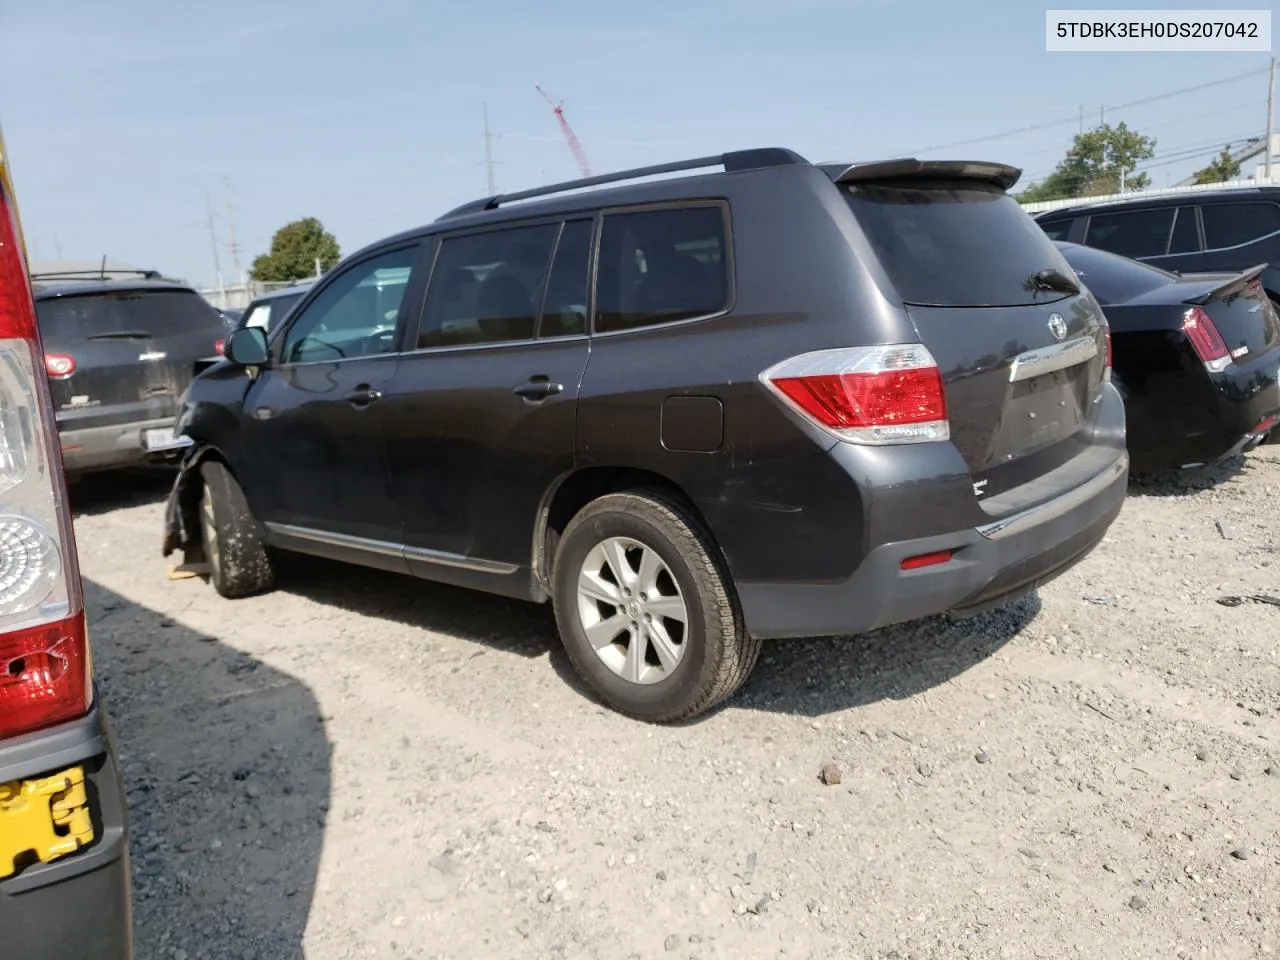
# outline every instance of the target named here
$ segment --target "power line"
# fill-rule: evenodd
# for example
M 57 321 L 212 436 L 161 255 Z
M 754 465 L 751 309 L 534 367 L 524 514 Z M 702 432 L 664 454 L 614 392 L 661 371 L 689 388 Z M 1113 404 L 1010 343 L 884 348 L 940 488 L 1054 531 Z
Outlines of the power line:
M 922 148 L 904 152 L 910 155 L 988 142 L 1022 134 L 1080 122 L 1078 113 L 1069 117 L 1025 126 L 997 134 Z M 1148 97 L 1122 104 L 1103 107 L 1104 111 L 1120 111 L 1203 90 L 1267 73 L 1271 68 L 1267 67 L 1169 92 Z

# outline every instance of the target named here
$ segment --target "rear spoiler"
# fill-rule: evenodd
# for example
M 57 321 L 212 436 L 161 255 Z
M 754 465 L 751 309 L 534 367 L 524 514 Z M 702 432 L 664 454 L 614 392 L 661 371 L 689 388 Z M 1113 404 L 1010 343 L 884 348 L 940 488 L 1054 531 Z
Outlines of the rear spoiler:
M 1019 168 L 994 162 L 974 161 L 923 161 L 912 158 L 851 164 L 843 169 L 838 166 L 827 167 L 827 172 L 835 183 L 845 184 L 863 181 L 895 179 L 949 178 L 972 179 L 992 183 L 1008 191 L 1020 178 L 1023 171 Z
M 1237 274 L 1233 275 L 1217 286 L 1212 288 L 1206 293 L 1186 299 L 1184 303 L 1202 306 L 1212 301 L 1226 298 L 1242 292 L 1252 283 L 1258 280 L 1268 267 L 1268 263 L 1263 263 Z M 1182 279 L 1191 279 L 1195 276 L 1182 274 Z

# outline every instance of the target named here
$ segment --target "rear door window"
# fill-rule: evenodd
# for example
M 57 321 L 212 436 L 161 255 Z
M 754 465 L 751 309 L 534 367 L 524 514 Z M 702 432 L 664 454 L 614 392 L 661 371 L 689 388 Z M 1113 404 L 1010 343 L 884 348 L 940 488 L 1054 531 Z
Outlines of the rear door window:
M 537 317 L 560 224 L 548 223 L 444 238 L 441 244 L 428 291 L 426 311 L 416 346 L 424 348 L 530 340 L 534 337 Z
M 1069 269 L 1043 228 L 1032 219 L 1013 198 L 998 187 L 975 181 L 913 181 L 900 184 L 857 184 L 846 188 L 846 200 L 904 302 L 922 305 L 965 306 L 1021 305 L 1062 298 L 1063 294 L 1038 292 L 1029 280 L 1037 272 L 1051 268 L 1069 274 Z
M 1102 305 L 1115 304 L 1126 302 L 1154 289 L 1169 284 L 1175 279 L 1173 275 L 1156 267 L 1086 246 L 1072 245 L 1065 249 L 1064 254 L 1081 281 Z
M 1177 208 L 1176 216 L 1168 250 L 1168 254 L 1182 254 L 1199 252 L 1200 248 L 1199 232 L 1196 220 L 1196 208 L 1191 206 Z
M 133 339 L 152 340 L 221 327 L 224 323 L 216 310 L 193 291 L 152 290 L 148 291 L 124 291 L 102 294 L 65 296 L 37 301 L 37 315 L 42 335 L 45 339 L 68 342 Z
M 1040 222 L 1041 228 L 1050 239 L 1056 241 L 1063 241 L 1067 240 L 1072 227 L 1076 221 L 1072 218 L 1046 223 Z
M 600 334 L 713 315 L 728 308 L 730 288 L 725 211 L 719 204 L 684 206 L 654 210 L 606 214 L 603 221 L 599 256 L 595 329 Z
M 590 281 L 590 255 L 593 224 L 592 220 L 578 220 L 565 223 L 558 242 L 544 300 L 538 334 L 540 338 L 586 334 L 587 330 L 588 304 Z
M 1092 215 L 1085 242 L 1090 246 L 1127 257 L 1134 258 L 1164 255 L 1168 249 L 1175 211 L 1172 207 Z
M 1245 244 L 1280 231 L 1280 205 L 1264 201 L 1206 204 L 1201 207 L 1207 249 L 1221 249 Z

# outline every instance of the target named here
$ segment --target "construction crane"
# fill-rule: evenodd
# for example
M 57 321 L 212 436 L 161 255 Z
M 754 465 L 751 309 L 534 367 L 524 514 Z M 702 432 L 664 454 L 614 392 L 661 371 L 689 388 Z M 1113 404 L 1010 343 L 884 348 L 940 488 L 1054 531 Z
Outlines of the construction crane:
M 563 103 L 554 101 L 539 84 L 535 84 L 536 89 L 552 108 L 567 143 L 584 178 L 592 177 L 590 166 L 582 146 L 566 118 L 564 114 Z

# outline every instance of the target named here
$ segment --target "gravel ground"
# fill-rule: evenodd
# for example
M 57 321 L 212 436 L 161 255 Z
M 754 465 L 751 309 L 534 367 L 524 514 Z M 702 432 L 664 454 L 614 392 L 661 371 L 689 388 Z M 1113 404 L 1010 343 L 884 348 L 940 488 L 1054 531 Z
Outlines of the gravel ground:
M 678 958 L 1255 957 L 1280 954 L 1280 606 L 1217 603 L 1225 595 L 1280 594 L 1280 445 L 1205 474 L 1137 483 L 1110 536 L 1084 564 L 1010 609 L 969 621 L 938 618 L 857 638 L 773 644 L 742 693 L 720 712 L 680 728 L 651 728 L 602 710 L 582 694 L 555 639 L 550 610 L 305 558 L 288 563 L 278 593 L 237 603 L 220 600 L 201 580 L 168 582 L 158 548 L 167 478 L 102 477 L 77 493 L 78 531 L 98 670 L 120 739 L 132 808 L 138 957 L 255 960 L 366 958 Z

